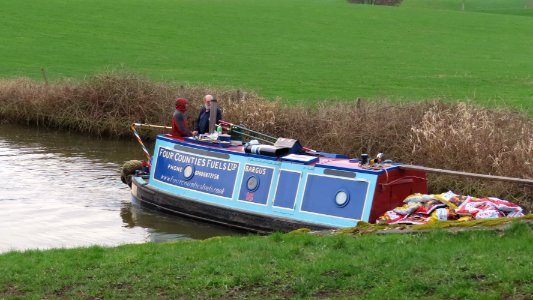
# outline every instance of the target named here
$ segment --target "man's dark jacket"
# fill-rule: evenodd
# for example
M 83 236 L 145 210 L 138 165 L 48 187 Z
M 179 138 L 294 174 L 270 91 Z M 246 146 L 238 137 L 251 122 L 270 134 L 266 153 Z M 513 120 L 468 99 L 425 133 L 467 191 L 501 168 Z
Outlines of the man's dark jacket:
M 210 111 L 206 111 L 205 105 L 201 110 L 198 117 L 195 130 L 198 131 L 199 134 L 208 133 L 209 129 L 209 123 Z M 221 108 L 217 108 L 216 123 L 217 125 L 222 118 L 222 113 L 220 109 Z

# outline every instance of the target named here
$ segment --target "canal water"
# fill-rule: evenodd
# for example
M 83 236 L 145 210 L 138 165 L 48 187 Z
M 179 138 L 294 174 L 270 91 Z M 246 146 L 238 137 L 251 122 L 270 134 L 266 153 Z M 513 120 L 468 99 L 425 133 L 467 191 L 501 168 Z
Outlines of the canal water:
M 0 253 L 12 250 L 62 248 L 96 245 L 112 246 L 130 243 L 159 242 L 187 239 L 203 239 L 215 236 L 242 234 L 226 228 L 145 209 L 134 207 L 130 204 L 130 189 L 120 181 L 120 168 L 125 161 L 133 159 L 143 159 L 141 148 L 134 139 L 128 140 L 100 139 L 67 132 L 40 128 L 9 125 L 0 125 Z

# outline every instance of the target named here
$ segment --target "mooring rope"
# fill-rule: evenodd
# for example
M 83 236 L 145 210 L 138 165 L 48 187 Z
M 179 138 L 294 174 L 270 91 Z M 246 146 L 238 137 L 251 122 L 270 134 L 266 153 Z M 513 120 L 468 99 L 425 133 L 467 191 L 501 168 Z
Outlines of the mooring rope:
M 135 125 L 135 123 L 130 126 L 132 127 L 130 127 L 134 134 L 137 140 L 141 146 L 143 151 L 144 152 L 147 159 L 148 164 L 150 165 L 151 157 L 151 156 L 141 139 L 135 128 L 136 123 Z

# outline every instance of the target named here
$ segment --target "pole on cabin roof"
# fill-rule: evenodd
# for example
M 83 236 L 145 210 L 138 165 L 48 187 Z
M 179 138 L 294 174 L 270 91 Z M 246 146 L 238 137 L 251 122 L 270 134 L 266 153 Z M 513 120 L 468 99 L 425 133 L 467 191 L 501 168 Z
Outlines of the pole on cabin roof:
M 209 134 L 211 134 L 213 133 L 215 129 L 218 106 L 218 103 L 216 99 L 214 97 L 211 101 L 210 111 L 209 122 Z

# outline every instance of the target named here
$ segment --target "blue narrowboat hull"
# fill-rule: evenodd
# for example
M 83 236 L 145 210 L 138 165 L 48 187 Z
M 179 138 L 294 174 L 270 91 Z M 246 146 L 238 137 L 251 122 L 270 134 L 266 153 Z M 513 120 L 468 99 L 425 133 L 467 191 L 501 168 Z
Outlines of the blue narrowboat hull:
M 406 196 L 415 192 L 426 193 L 425 174 L 414 171 L 404 171 L 393 165 L 385 166 L 378 169 L 363 168 L 357 163 L 344 158 L 328 157 L 315 157 L 308 155 L 288 155 L 277 157 L 246 153 L 241 146 L 225 148 L 209 145 L 198 144 L 191 140 L 181 140 L 162 135 L 157 137 L 149 178 L 134 176 L 132 184 L 132 201 L 140 205 L 153 207 L 177 214 L 251 231 L 265 232 L 270 231 L 288 231 L 304 227 L 312 229 L 323 229 L 355 226 L 360 221 L 373 221 L 378 215 L 398 205 Z
M 230 208 L 213 204 L 209 204 L 192 199 L 175 195 L 171 195 L 163 191 L 151 188 L 138 178 L 132 182 L 132 188 L 136 191 L 132 193 L 132 203 L 139 206 L 160 210 L 170 213 L 186 217 L 230 227 L 245 231 L 263 233 L 275 231 L 289 231 L 301 228 L 308 228 L 314 230 L 331 229 L 336 227 L 297 221 L 287 218 L 269 216 Z

